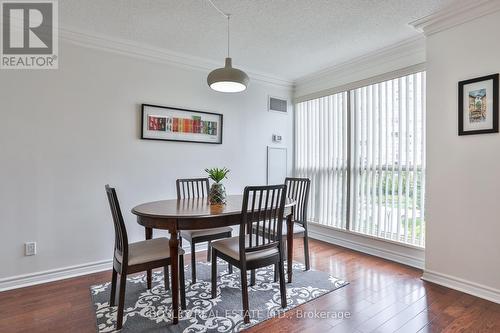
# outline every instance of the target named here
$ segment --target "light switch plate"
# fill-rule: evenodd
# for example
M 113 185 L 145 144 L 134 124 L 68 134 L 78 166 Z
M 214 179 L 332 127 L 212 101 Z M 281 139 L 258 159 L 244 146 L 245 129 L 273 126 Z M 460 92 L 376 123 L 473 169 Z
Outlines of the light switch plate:
M 282 141 L 282 137 L 281 135 L 273 134 L 272 137 L 273 142 L 278 143 L 280 143 Z
M 25 245 L 25 256 L 31 256 L 36 255 L 36 242 L 26 242 Z

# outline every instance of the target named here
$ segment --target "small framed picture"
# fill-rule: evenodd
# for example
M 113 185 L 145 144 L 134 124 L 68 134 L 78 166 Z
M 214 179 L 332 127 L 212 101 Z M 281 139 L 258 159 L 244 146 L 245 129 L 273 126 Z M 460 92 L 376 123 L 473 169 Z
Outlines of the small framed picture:
M 176 108 L 146 104 L 142 104 L 142 122 L 141 139 L 150 140 L 176 141 L 201 143 L 222 144 L 223 115 L 221 114 L 199 111 Z
M 499 133 L 499 121 L 498 117 L 499 111 L 499 74 L 491 75 L 464 81 L 459 82 L 459 112 L 458 116 L 459 122 L 459 135 L 465 135 L 489 133 Z

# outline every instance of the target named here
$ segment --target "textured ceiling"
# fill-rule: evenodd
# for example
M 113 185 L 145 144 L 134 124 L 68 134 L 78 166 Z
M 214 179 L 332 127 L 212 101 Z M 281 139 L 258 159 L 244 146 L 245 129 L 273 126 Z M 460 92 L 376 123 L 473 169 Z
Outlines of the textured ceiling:
M 255 0 L 213 0 L 223 11 L 231 13 L 231 54 L 235 66 L 293 80 L 322 69 L 415 36 L 417 32 L 408 26 L 409 22 L 461 1 L 457 0 Z M 188 55 L 223 62 L 226 50 L 226 19 L 204 0 L 60 0 L 59 5 L 59 18 L 61 27 L 126 39 Z

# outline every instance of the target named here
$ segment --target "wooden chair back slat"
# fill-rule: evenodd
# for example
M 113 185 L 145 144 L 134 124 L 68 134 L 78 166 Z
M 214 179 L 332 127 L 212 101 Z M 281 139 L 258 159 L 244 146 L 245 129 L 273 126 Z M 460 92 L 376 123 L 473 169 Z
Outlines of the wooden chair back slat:
M 310 184 L 310 179 L 306 178 L 289 178 L 284 179 L 288 189 L 287 197 L 295 200 L 296 204 L 293 210 L 293 214 L 294 220 L 304 226 L 307 224 L 307 212 L 309 196 Z
M 286 185 L 257 186 L 249 186 L 245 188 L 244 192 L 242 208 L 242 218 L 240 226 L 240 260 L 246 260 L 246 253 L 267 249 L 275 247 L 280 248 L 282 239 L 281 233 L 284 215 L 284 209 L 286 197 Z M 248 243 L 244 242 L 247 236 Z M 261 231 L 267 229 L 267 233 Z
M 191 178 L 189 179 L 177 179 L 176 183 L 177 191 L 177 199 L 204 198 L 208 197 L 209 189 L 209 178 Z
M 113 188 L 106 184 L 105 188 L 109 203 L 113 221 L 115 233 L 115 243 L 114 247 L 116 253 L 122 257 L 122 262 L 126 262 L 128 258 L 128 238 L 124 222 L 116 192 L 115 188 Z

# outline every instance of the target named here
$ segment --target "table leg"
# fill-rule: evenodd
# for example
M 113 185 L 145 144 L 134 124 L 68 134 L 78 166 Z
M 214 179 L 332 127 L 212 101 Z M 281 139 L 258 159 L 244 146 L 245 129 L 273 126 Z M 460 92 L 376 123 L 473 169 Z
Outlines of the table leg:
M 288 283 L 292 283 L 292 273 L 293 251 L 293 223 L 292 214 L 287 215 L 287 269 Z
M 150 289 L 151 289 L 152 285 L 152 270 L 147 270 L 147 288 Z M 145 239 L 147 240 L 152 239 L 153 232 L 152 228 L 146 227 L 145 228 Z
M 176 227 L 172 230 L 170 230 L 170 238 L 169 242 L 171 258 L 171 264 L 172 268 L 171 273 L 171 280 L 172 288 L 171 286 L 172 296 L 173 320 L 173 324 L 177 324 L 179 316 L 179 261 L 178 248 L 179 244 L 177 228 Z

